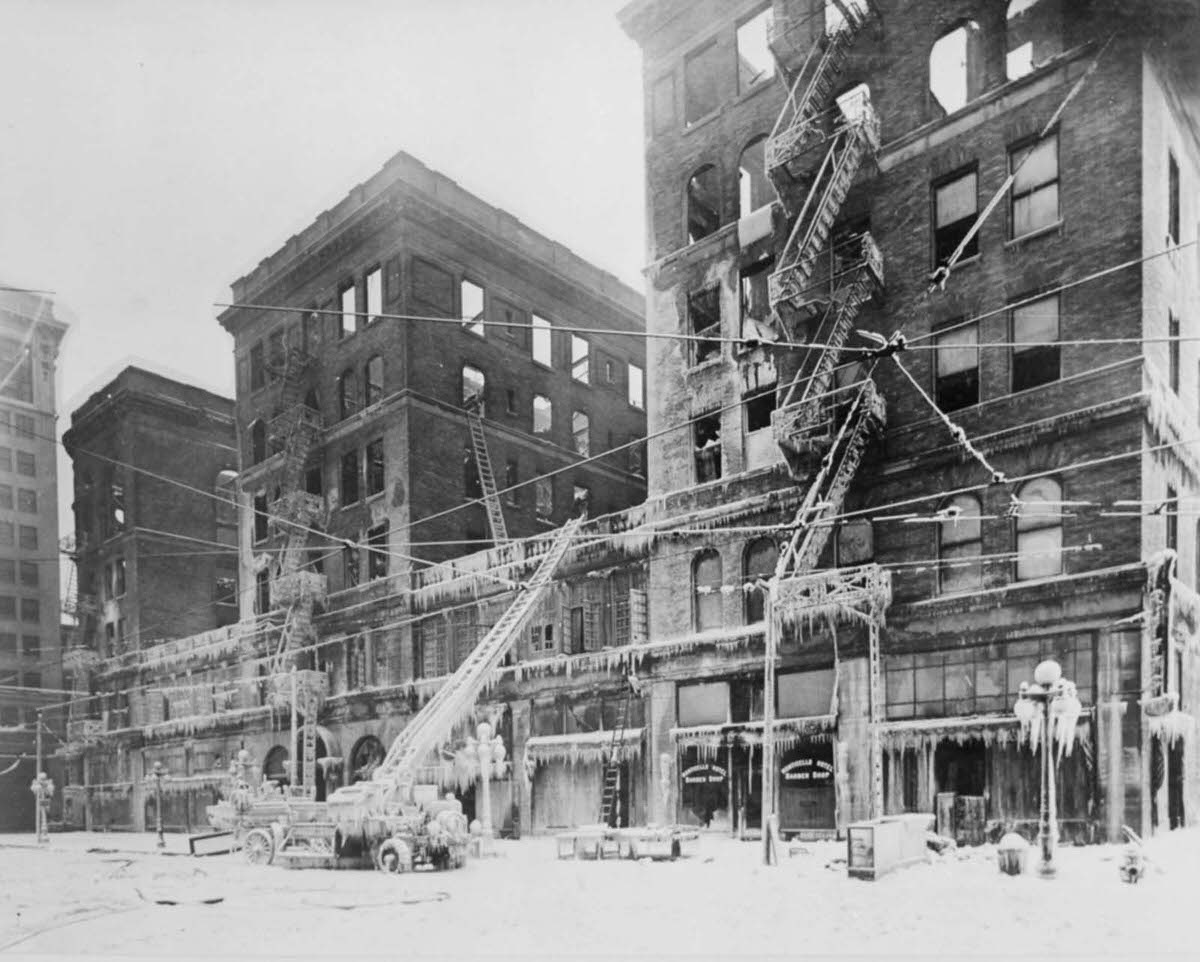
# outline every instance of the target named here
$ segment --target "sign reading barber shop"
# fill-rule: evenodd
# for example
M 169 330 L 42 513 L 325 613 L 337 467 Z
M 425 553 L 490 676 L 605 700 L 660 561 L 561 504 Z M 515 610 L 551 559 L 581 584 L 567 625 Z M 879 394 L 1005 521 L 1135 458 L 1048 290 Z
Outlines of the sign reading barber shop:
M 726 777 L 726 769 L 718 765 L 712 764 L 698 764 L 682 771 L 681 775 L 683 783 L 691 784 L 723 783 Z
M 808 757 L 801 757 L 790 762 L 781 769 L 782 778 L 786 782 L 799 782 L 818 783 L 831 781 L 833 777 L 833 766 L 830 761 Z

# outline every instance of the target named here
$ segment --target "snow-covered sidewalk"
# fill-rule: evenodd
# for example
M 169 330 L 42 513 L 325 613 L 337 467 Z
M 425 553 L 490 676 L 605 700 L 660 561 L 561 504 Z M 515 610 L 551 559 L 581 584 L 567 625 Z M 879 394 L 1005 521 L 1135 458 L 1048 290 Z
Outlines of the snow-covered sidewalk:
M 469 958 L 488 956 L 559 958 L 915 957 L 920 958 L 1200 958 L 1192 932 L 1200 881 L 1200 831 L 1184 830 L 1149 842 L 1150 872 L 1141 885 L 1126 885 L 1117 878 L 1118 847 L 1063 848 L 1057 880 L 1000 875 L 990 846 L 951 854 L 870 882 L 846 878 L 843 843 L 812 843 L 771 869 L 760 865 L 760 846 L 719 837 L 703 837 L 698 857 L 674 862 L 558 861 L 550 838 L 498 843 L 499 857 L 469 863 L 463 871 L 390 877 L 374 872 L 293 870 L 248 866 L 238 856 L 164 857 L 154 849 L 154 835 L 92 834 L 56 835 L 39 850 L 25 836 L 0 836 L 0 951 L 140 957 Z M 186 851 L 186 839 L 168 835 L 169 851 Z

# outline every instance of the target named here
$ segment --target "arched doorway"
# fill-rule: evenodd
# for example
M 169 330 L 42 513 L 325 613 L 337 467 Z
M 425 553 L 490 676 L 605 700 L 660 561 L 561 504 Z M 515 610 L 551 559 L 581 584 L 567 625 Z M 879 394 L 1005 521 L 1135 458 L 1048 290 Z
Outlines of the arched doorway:
M 281 787 L 289 786 L 291 782 L 288 751 L 286 747 L 281 745 L 276 745 L 269 750 L 263 765 L 263 778 L 274 782 Z
M 385 751 L 382 743 L 375 735 L 368 735 L 361 738 L 356 742 L 351 751 L 348 778 L 350 784 L 369 779 L 374 771 L 383 760 L 385 756 Z

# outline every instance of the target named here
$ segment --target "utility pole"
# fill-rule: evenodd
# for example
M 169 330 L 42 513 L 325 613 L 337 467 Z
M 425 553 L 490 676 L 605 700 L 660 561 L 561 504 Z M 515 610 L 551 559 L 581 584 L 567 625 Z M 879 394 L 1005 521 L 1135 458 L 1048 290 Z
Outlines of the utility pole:
M 764 695 L 762 757 L 762 803 L 763 865 L 774 865 L 777 861 L 774 833 L 775 811 L 775 758 L 774 735 L 777 637 L 773 600 L 774 579 L 760 583 L 764 598 L 765 636 Z
M 300 784 L 303 770 L 298 767 L 297 752 L 297 701 L 298 693 L 297 672 L 294 663 L 290 671 L 291 696 L 290 700 L 291 704 L 290 720 L 291 724 L 291 739 L 289 747 L 290 782 L 289 791 L 293 791 Z

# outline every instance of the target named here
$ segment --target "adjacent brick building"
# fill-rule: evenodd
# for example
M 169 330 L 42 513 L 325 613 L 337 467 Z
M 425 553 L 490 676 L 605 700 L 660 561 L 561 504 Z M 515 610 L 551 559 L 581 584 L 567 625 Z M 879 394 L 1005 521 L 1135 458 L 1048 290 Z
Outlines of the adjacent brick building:
M 60 628 L 56 440 L 57 358 L 68 325 L 56 316 L 53 302 L 48 296 L 11 289 L 0 290 L 0 770 L 7 772 L 0 777 L 0 830 L 29 829 L 33 824 L 33 802 L 29 787 L 34 775 L 35 725 L 38 707 L 62 701 L 63 675 Z M 51 713 L 46 725 L 59 721 Z

